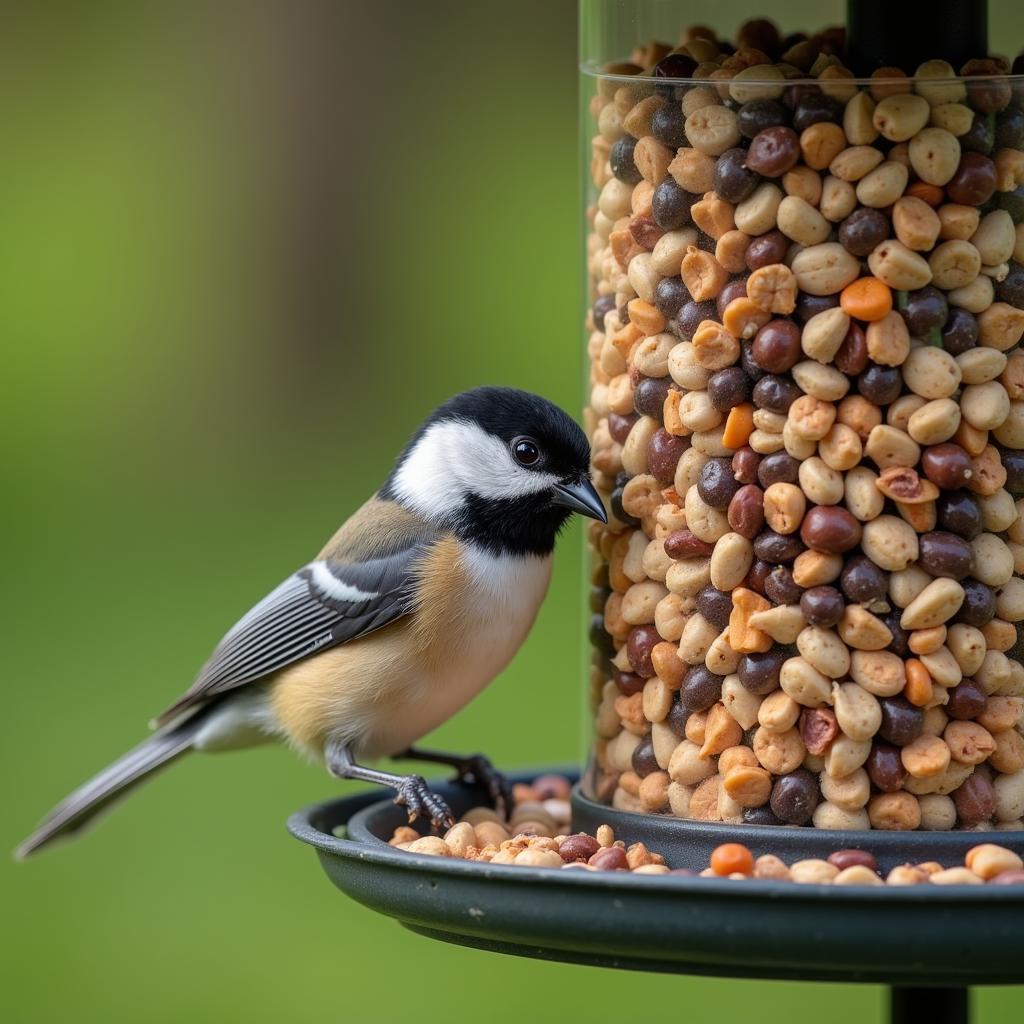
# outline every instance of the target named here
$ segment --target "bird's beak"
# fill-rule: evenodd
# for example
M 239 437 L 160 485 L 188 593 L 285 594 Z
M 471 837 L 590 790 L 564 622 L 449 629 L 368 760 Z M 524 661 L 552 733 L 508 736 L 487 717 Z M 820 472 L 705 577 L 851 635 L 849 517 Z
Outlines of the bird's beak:
M 607 524 L 608 520 L 604 506 L 598 493 L 589 479 L 584 479 L 577 482 L 556 484 L 553 488 L 553 504 L 567 508 L 573 511 Z

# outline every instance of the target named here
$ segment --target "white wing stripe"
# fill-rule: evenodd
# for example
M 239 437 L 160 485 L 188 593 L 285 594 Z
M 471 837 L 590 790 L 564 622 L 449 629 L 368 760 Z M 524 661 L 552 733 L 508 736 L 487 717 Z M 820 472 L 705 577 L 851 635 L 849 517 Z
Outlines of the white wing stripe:
M 344 602 L 363 602 L 371 600 L 380 596 L 378 592 L 366 592 L 353 585 L 338 579 L 323 561 L 316 561 L 309 566 L 314 584 L 323 594 L 333 600 Z

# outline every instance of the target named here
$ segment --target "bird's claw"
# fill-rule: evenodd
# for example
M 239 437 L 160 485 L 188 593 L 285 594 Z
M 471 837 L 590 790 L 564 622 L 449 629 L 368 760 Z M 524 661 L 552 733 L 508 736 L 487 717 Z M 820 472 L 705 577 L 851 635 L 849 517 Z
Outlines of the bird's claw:
M 397 788 L 397 794 L 394 800 L 395 804 L 406 807 L 410 824 L 422 816 L 428 817 L 433 828 L 441 830 L 453 827 L 456 819 L 445 801 L 432 792 L 422 776 L 412 775 L 406 777 Z
M 478 754 L 466 758 L 457 768 L 457 781 L 467 782 L 474 781 L 486 791 L 500 814 L 507 820 L 512 812 L 514 805 L 512 785 L 504 775 L 496 769 L 486 756 Z

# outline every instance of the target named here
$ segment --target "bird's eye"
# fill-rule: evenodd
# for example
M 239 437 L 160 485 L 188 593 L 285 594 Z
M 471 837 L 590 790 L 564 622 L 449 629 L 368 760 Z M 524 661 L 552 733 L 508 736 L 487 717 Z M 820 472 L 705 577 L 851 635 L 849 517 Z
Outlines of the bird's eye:
M 535 465 L 538 461 L 540 457 L 540 452 L 536 443 L 528 438 L 516 438 L 512 444 L 512 451 L 516 460 L 520 465 L 529 467 Z

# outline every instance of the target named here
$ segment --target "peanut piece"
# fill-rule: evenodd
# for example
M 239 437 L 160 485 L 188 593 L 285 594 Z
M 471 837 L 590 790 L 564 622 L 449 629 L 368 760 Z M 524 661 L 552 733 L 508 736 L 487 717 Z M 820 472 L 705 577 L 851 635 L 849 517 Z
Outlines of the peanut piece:
M 722 325 L 711 320 L 703 320 L 693 336 L 692 344 L 695 358 L 701 366 L 709 370 L 719 370 L 734 364 L 740 356 L 740 344 Z
M 792 313 L 795 309 L 797 290 L 797 279 L 792 270 L 784 264 L 770 264 L 753 272 L 747 282 L 747 297 L 763 310 L 767 312 L 786 314 Z
M 733 606 L 730 616 L 729 625 L 730 645 L 739 653 L 763 653 L 769 651 L 773 642 L 771 636 L 750 624 L 750 617 L 756 613 L 769 611 L 772 606 L 770 602 L 755 592 L 739 586 L 732 592 Z
M 681 264 L 681 276 L 694 301 L 700 301 L 716 298 L 729 280 L 729 273 L 712 255 L 691 245 L 687 249 Z

